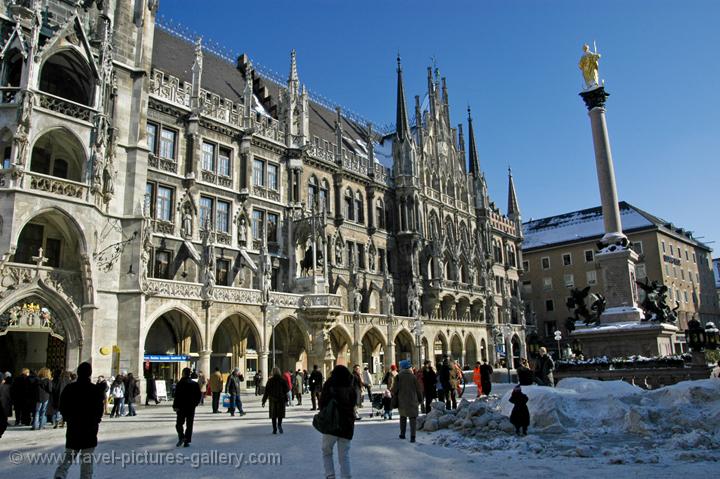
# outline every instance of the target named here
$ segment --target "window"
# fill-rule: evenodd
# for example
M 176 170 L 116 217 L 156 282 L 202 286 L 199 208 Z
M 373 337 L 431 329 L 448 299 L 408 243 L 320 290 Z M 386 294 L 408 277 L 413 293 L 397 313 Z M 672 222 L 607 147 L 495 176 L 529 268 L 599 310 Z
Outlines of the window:
M 157 190 L 156 206 L 155 211 L 157 219 L 170 222 L 172 221 L 173 190 L 168 187 L 158 185 Z
M 683 290 L 683 294 L 684 300 L 687 304 L 688 300 L 688 294 L 686 289 L 684 292 Z
M 564 253 L 562 256 L 563 265 L 565 266 L 569 266 L 572 265 L 572 258 L 571 253 Z
M 230 261 L 225 259 L 218 259 L 216 262 L 216 281 L 218 285 L 224 286 L 228 286 L 230 265 Z
M 154 208 L 155 186 L 153 183 L 146 183 L 146 191 L 144 201 L 143 214 L 150 217 L 154 217 Z
M 329 185 L 326 180 L 322 180 L 320 191 L 320 202 L 321 206 L 326 212 L 330 212 L 329 189 Z
M 543 279 L 543 290 L 546 291 L 551 291 L 553 287 L 552 282 L 552 278 L 550 277 L 546 277 L 544 278 Z
M 693 263 L 696 263 L 696 255 L 693 251 L 692 257 L 693 259 Z
M 524 273 L 525 272 L 529 272 L 529 261 L 527 260 L 523 260 L 522 265 Z
M 153 277 L 161 279 L 170 279 L 170 265 L 171 253 L 168 251 L 156 251 L 153 272 Z
M 213 204 L 214 202 L 212 198 L 200 196 L 199 211 L 200 229 L 204 230 L 211 227 L 213 224 Z
M 268 187 L 273 190 L 278 191 L 278 166 L 274 164 L 268 163 L 267 167 L 268 171 Z
M 586 279 L 587 285 L 596 285 L 597 283 L 597 275 L 595 270 L 591 270 L 586 272 Z
M 253 185 L 256 186 L 261 186 L 261 187 L 265 186 L 264 172 L 265 168 L 265 162 L 261 160 L 255 159 L 253 161 L 253 167 L 252 171 L 253 179 Z
M 685 257 L 686 261 L 689 261 L 689 254 L 687 249 L 685 249 Z
M 277 234 L 278 226 L 278 222 L 279 218 L 277 213 L 267 213 L 267 241 L 275 244 L 278 240 Z
M 146 125 L 147 144 L 151 154 L 156 154 L 157 142 L 157 125 L 149 122 Z
M 547 312 L 550 312 L 554 311 L 554 301 L 551 299 L 549 299 L 545 301 L 545 308 Z
M 543 270 L 547 270 L 550 269 L 551 266 L 550 259 L 549 257 L 542 257 L 541 260 L 541 265 Z
M 666 245 L 664 240 L 662 241 L 661 242 L 661 248 L 663 253 L 667 252 L 666 251 Z
M 215 145 L 207 142 L 202 142 L 202 169 L 206 171 L 215 172 Z
M 356 219 L 358 223 L 364 223 L 364 218 L 363 197 L 359 191 L 355 193 L 355 209 Z
M 258 240 L 262 239 L 263 226 L 264 220 L 264 212 L 260 210 L 253 210 L 252 219 L 252 231 L 253 239 Z
M 684 280 L 685 280 L 685 273 L 683 269 L 680 269 L 681 273 L 681 279 Z
M 574 275 L 572 274 L 564 274 L 564 283 L 565 287 L 570 288 L 574 287 L 575 283 L 574 282 Z
M 353 201 L 352 192 L 348 189 L 345 194 L 345 199 L 344 197 L 345 203 L 345 219 L 350 221 L 354 221 L 354 205 Z
M 593 262 L 594 260 L 594 251 L 592 250 L 585 250 L 584 252 L 585 262 Z
M 165 128 L 161 128 L 160 149 L 159 154 L 162 158 L 171 159 L 175 159 L 176 145 L 176 132 Z
M 646 271 L 646 265 L 642 263 L 639 263 L 635 265 L 635 269 L 636 279 L 639 281 L 643 281 L 645 280 L 647 276 Z
M 311 209 L 317 209 L 318 195 L 318 188 L 317 181 L 315 176 L 311 176 L 309 180 L 308 186 L 307 205 Z
M 385 219 L 384 204 L 382 199 L 378 199 L 376 207 L 376 223 L 377 227 L 381 229 L 385 229 Z
M 227 148 L 220 147 L 218 157 L 218 175 L 226 177 L 231 177 L 231 150 Z
M 230 204 L 227 202 L 218 200 L 217 204 L 216 217 L 216 229 L 221 232 L 228 233 L 230 232 Z
M 378 249 L 379 272 L 381 273 L 385 273 L 385 266 L 386 260 L 385 256 L 386 254 L 384 249 Z
M 532 294 L 532 285 L 531 281 L 523 281 L 522 284 L 522 291 L 524 295 L 528 295 Z
M 641 241 L 637 241 L 632 243 L 632 247 L 635 252 L 639 255 L 642 255 L 643 253 L 643 245 Z
M 670 276 L 670 272 L 669 265 L 667 264 L 665 264 L 665 272 L 666 276 Z
M 670 256 L 674 256 L 674 248 L 672 244 L 669 245 Z

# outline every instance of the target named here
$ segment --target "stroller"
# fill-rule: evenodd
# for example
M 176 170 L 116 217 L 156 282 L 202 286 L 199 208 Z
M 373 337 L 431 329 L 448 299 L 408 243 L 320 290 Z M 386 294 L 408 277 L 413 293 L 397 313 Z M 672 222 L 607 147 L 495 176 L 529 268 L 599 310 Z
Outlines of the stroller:
M 372 393 L 372 399 L 371 403 L 372 407 L 372 412 L 370 413 L 370 417 L 379 416 L 383 415 L 384 411 L 383 402 L 383 393 Z

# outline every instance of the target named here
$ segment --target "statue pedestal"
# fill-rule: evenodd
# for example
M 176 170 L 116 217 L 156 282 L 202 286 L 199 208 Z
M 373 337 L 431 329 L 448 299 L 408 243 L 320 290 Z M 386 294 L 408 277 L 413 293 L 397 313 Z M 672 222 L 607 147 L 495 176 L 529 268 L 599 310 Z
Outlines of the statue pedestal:
M 625 357 L 634 355 L 653 356 L 662 356 L 674 354 L 673 347 L 678 328 L 670 324 L 664 323 L 642 322 L 634 320 L 602 324 L 598 326 L 580 326 L 571 333 L 571 338 L 579 340 L 582 346 L 582 352 L 585 357 Z
M 603 280 L 606 303 L 606 308 L 600 318 L 600 324 L 606 324 L 629 321 L 640 321 L 644 315 L 642 310 L 637 307 L 637 286 L 635 282 L 635 263 L 638 256 L 633 250 L 621 248 L 610 251 L 603 250 L 595 256 L 600 267 Z

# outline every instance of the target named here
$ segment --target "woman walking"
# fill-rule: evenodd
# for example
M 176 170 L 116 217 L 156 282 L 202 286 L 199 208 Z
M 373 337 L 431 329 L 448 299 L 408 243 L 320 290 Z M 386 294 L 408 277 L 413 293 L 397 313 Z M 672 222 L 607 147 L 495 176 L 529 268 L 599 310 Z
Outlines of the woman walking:
M 110 418 L 116 417 L 120 417 L 123 406 L 125 394 L 125 389 L 123 379 L 121 376 L 117 376 L 114 380 L 111 386 L 111 394 L 113 401 L 113 407 L 110 414 Z
M 287 401 L 288 385 L 279 367 L 272 368 L 272 375 L 267 381 L 262 399 L 263 408 L 269 399 L 269 416 L 272 422 L 273 434 L 277 434 L 277 432 L 283 433 L 282 420 L 285 416 L 286 403 Z
M 49 369 L 44 367 L 39 370 L 38 375 L 34 383 L 34 396 L 36 400 L 35 411 L 32 428 L 33 430 L 44 429 L 47 419 L 47 411 L 52 391 L 52 387 L 50 377 L 51 374 Z
M 350 443 L 353 437 L 354 431 L 355 412 L 354 410 L 357 400 L 352 374 L 344 365 L 337 365 L 333 370 L 329 378 L 323 386 L 320 398 L 320 415 L 327 408 L 336 408 L 339 429 L 328 433 L 323 432 L 322 453 L 326 478 L 335 478 L 335 473 L 333 457 L 333 449 L 336 443 L 338 447 L 338 456 L 342 478 L 351 478 L 350 455 Z
M 129 373 L 126 378 L 125 385 L 126 388 L 125 393 L 125 401 L 128 406 L 128 416 L 136 416 L 136 412 L 135 405 L 137 398 L 140 394 L 140 391 L 137 382 L 132 373 Z
M 418 415 L 418 407 L 422 399 L 422 390 L 416 378 L 411 369 L 411 363 L 408 359 L 400 362 L 401 371 L 397 376 L 392 391 L 393 397 L 396 399 L 400 416 L 400 439 L 405 439 L 408 418 L 410 423 L 410 442 L 414 443 L 416 436 L 416 422 Z

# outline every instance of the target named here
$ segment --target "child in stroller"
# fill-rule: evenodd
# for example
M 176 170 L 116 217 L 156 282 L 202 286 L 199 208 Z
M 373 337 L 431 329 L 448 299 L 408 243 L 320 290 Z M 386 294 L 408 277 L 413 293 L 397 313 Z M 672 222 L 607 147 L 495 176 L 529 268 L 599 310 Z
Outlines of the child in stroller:
M 385 389 L 382 395 L 382 406 L 384 411 L 383 415 L 383 419 L 392 419 L 392 395 L 389 389 Z

